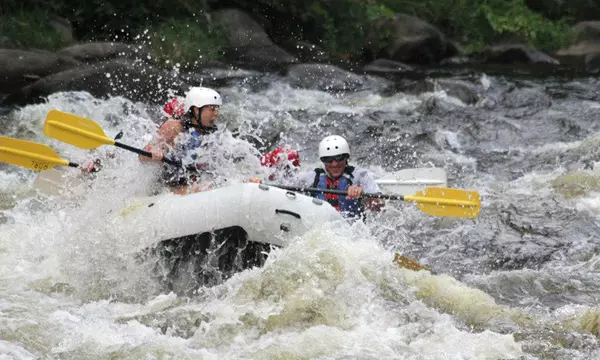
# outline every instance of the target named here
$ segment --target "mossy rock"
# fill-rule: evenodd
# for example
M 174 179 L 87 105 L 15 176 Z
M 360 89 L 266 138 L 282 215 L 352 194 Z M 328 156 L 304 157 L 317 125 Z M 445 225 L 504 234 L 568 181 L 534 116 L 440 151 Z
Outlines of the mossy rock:
M 561 194 L 566 198 L 573 198 L 585 196 L 593 191 L 600 191 L 600 174 L 589 172 L 579 171 L 561 175 L 552 181 L 552 187 L 554 191 Z

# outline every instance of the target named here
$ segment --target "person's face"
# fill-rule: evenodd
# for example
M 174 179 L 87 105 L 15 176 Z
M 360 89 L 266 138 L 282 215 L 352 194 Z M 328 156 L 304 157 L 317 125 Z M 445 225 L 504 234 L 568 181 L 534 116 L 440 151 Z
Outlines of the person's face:
M 202 126 L 207 127 L 212 127 L 218 118 L 219 114 L 219 105 L 207 105 L 202 108 L 199 118 L 199 121 Z M 200 109 L 195 108 L 195 111 L 200 112 Z M 197 117 L 196 113 L 195 114 Z
M 348 156 L 345 154 L 341 154 L 341 155 L 325 157 L 321 158 L 326 170 L 330 176 L 336 178 L 341 176 L 344 172 L 347 162 Z

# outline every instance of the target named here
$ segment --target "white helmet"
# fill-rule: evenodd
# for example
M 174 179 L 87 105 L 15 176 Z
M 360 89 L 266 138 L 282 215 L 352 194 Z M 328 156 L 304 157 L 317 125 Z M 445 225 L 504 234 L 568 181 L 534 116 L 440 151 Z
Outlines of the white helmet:
M 207 105 L 222 105 L 222 100 L 220 94 L 214 90 L 204 87 L 192 87 L 188 92 L 184 101 L 184 108 L 186 112 L 192 105 L 200 108 Z
M 319 158 L 330 156 L 334 156 L 342 154 L 346 154 L 350 155 L 349 146 L 347 142 L 343 137 L 334 135 L 323 138 L 319 145 Z

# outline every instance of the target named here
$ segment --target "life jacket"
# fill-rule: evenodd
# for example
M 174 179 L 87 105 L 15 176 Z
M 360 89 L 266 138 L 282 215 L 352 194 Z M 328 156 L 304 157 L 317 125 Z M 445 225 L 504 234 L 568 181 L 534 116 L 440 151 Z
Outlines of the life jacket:
M 192 127 L 187 129 L 188 134 L 191 135 L 186 139 L 187 140 L 178 146 L 180 151 L 185 152 L 192 151 L 198 148 L 202 145 L 202 135 L 197 129 Z M 192 158 L 195 158 L 196 154 L 192 154 Z
M 328 176 L 324 169 L 320 168 L 314 169 L 316 176 L 312 187 L 320 189 L 332 189 L 344 191 L 347 191 L 352 184 L 354 166 L 347 166 L 342 176 L 335 180 Z M 345 195 L 317 193 L 314 197 L 328 202 L 343 215 L 349 217 L 363 217 L 363 206 L 360 200 L 347 199 Z
M 191 135 L 183 142 L 176 145 L 174 153 L 175 153 L 175 157 L 182 157 L 189 154 L 192 160 L 196 160 L 197 156 L 195 150 L 202 145 L 202 139 L 204 135 L 207 135 L 217 130 L 217 127 L 193 126 L 189 118 L 185 117 L 181 122 L 184 128 L 184 131 Z M 167 184 L 172 186 L 177 185 L 183 185 L 196 180 L 196 171 L 206 168 L 207 164 L 196 164 L 183 168 L 165 163 L 163 165 L 163 178 Z
M 185 156 L 189 154 L 191 155 L 192 160 L 196 160 L 197 156 L 195 150 L 202 146 L 202 142 L 203 136 L 212 133 L 218 129 L 215 127 L 206 127 L 201 125 L 197 126 L 193 125 L 190 118 L 186 115 L 181 121 L 184 128 L 184 132 L 190 135 L 184 140 L 184 142 L 176 146 L 176 150 L 180 156 Z

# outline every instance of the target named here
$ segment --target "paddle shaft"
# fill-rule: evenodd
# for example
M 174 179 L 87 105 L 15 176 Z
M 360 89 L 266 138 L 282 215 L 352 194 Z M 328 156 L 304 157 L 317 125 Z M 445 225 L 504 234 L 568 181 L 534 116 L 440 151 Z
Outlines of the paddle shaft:
M 268 185 L 280 188 L 286 190 L 302 192 L 317 193 L 325 193 L 341 195 L 348 195 L 347 191 L 331 189 L 306 188 L 301 187 L 289 186 L 274 184 L 266 184 Z M 405 200 L 403 195 L 390 195 L 382 194 L 362 193 L 360 197 L 374 198 L 378 198 L 390 200 Z
M 398 200 L 418 203 L 421 207 L 421 210 L 427 213 L 436 214 L 443 216 L 462 216 L 473 217 L 479 211 L 469 210 L 473 206 L 479 207 L 479 199 L 467 200 L 459 198 L 451 193 L 457 189 L 445 189 L 451 194 L 444 194 L 442 189 L 437 188 L 427 188 L 434 191 L 433 194 L 428 193 L 422 195 L 418 194 L 414 195 L 394 195 L 363 193 L 360 197 L 371 198 L 375 198 L 391 200 Z M 348 195 L 347 191 L 331 189 L 308 188 L 270 184 L 273 186 L 292 191 L 344 195 Z M 440 215 L 443 211 L 447 215 Z M 442 193 L 438 192 L 442 190 Z
M 140 155 L 152 158 L 152 153 L 147 151 L 143 150 L 124 144 L 115 141 L 114 145 L 117 147 L 130 151 L 131 151 Z M 170 164 L 170 165 L 181 166 L 181 163 L 177 161 L 171 159 L 165 158 L 163 158 L 163 162 Z

